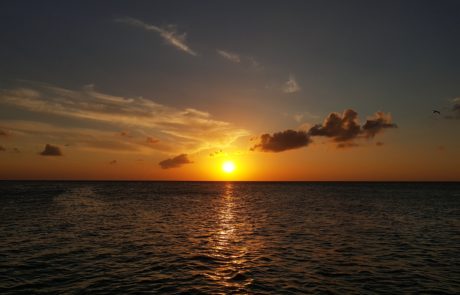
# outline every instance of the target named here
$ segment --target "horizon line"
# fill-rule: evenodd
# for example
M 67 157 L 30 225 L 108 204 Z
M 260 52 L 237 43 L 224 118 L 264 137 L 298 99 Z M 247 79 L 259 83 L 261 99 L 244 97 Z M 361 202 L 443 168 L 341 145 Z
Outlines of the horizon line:
M 0 179 L 0 182 L 172 182 L 200 182 L 217 183 L 221 182 L 248 183 L 460 183 L 460 180 L 163 180 L 159 179 L 155 180 L 131 179 Z

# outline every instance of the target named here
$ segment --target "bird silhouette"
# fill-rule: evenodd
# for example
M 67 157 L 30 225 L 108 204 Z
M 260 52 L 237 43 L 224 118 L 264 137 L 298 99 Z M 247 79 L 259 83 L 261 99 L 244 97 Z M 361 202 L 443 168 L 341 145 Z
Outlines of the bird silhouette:
M 432 110 L 432 113 L 435 114 L 439 114 L 440 116 L 441 112 L 437 110 Z

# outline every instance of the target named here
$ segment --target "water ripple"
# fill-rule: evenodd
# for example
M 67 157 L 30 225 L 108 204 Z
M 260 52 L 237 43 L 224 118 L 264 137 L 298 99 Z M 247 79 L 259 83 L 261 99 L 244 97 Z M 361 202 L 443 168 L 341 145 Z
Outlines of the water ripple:
M 1 182 L 0 227 L 0 294 L 52 293 L 131 294 L 145 293 L 164 294 L 301 294 L 309 293 L 348 294 L 398 294 L 403 293 L 460 294 L 460 184 L 450 183 L 204 183 L 135 182 L 131 183 L 101 182 Z

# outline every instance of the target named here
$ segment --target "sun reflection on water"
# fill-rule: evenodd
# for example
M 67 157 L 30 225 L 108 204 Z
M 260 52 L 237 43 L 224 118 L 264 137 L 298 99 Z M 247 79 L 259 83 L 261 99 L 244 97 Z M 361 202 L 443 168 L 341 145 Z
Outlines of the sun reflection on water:
M 248 225 L 245 222 L 246 219 L 238 215 L 240 210 L 238 201 L 234 194 L 235 184 L 229 182 L 224 185 L 223 193 L 220 200 L 220 206 L 217 212 L 217 222 L 215 231 L 211 237 L 211 252 L 213 257 L 219 261 L 219 265 L 211 272 L 207 274 L 208 278 L 216 283 L 225 287 L 237 290 L 242 289 L 246 286 L 252 283 L 252 279 L 248 278 L 247 273 L 247 259 L 248 249 L 244 237 L 247 232 Z

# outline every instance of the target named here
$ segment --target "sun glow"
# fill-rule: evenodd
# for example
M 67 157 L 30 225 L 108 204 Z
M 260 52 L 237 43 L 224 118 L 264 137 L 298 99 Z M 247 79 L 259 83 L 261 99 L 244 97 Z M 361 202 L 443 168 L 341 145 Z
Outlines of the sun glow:
M 233 163 L 235 162 L 229 161 L 225 161 L 222 165 L 222 170 L 226 173 L 230 173 L 234 172 L 234 171 L 236 168 L 235 164 Z

